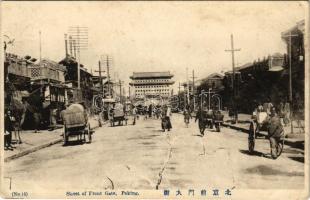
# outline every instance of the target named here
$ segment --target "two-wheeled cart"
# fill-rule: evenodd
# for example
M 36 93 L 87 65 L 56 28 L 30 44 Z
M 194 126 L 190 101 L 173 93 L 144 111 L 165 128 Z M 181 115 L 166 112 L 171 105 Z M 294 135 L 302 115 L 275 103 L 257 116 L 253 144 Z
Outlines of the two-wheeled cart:
M 88 142 L 91 143 L 92 139 L 92 134 L 90 129 L 90 125 L 88 121 L 88 117 L 86 112 L 84 108 L 81 104 L 71 104 L 67 109 L 62 112 L 63 122 L 63 142 L 65 146 L 68 143 L 70 136 L 75 136 L 79 139 L 77 140 L 82 140 L 86 142 L 86 136 L 88 136 Z
M 269 117 L 267 113 L 268 112 L 254 112 L 252 116 L 252 119 L 250 123 L 248 141 L 248 149 L 250 154 L 252 154 L 254 153 L 255 145 L 255 141 L 257 137 L 260 132 L 267 132 L 268 127 L 272 122 L 269 121 Z M 281 140 L 276 148 L 277 152 L 275 153 L 277 154 L 276 157 L 280 156 L 282 152 L 284 144 L 284 138 L 283 140 L 284 135 L 284 131 L 283 129 Z
M 125 121 L 125 125 L 127 125 L 127 120 L 128 120 L 126 116 L 125 115 L 124 108 L 122 104 L 118 103 L 119 104 L 115 104 L 115 105 L 109 117 L 110 117 L 110 123 L 113 128 L 115 126 L 115 122 L 118 122 L 118 125 L 123 125 Z

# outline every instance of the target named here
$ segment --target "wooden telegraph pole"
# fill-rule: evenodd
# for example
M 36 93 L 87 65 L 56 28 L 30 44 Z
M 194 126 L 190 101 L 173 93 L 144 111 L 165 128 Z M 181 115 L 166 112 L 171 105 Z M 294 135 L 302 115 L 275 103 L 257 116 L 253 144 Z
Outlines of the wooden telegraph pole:
M 293 106 L 292 89 L 292 61 L 291 63 L 292 57 L 292 37 L 296 37 L 299 35 L 295 34 L 291 34 L 293 33 L 291 31 L 289 35 L 288 34 L 289 40 L 288 46 L 289 60 L 289 94 L 290 110 L 290 117 L 291 129 L 291 133 L 293 133 L 293 119 L 292 121 L 293 114 L 292 116 L 293 110 Z
M 96 70 L 94 71 L 99 73 L 100 86 L 102 95 L 104 95 L 104 89 L 102 79 L 102 74 L 101 73 L 105 71 L 101 70 L 101 63 L 102 62 L 98 61 L 99 70 L 98 71 Z
M 187 86 L 187 102 L 188 106 L 190 103 L 189 90 L 189 86 L 190 88 L 189 83 L 188 72 L 188 68 L 186 68 L 186 72 Z
M 179 100 L 178 104 L 179 102 L 179 107 L 181 103 L 180 91 L 181 87 L 181 83 L 179 81 L 178 92 L 178 102 Z
M 234 111 L 236 123 L 238 122 L 238 116 L 236 112 L 236 97 L 235 80 L 235 51 L 241 51 L 240 47 L 239 49 L 234 49 L 234 45 L 233 34 L 231 34 L 231 49 L 227 50 L 224 51 L 231 52 L 232 58 L 232 64 L 233 76 L 232 81 L 233 93 Z
M 195 111 L 195 78 L 198 78 L 194 76 L 194 70 L 192 70 L 192 77 L 191 77 L 193 82 L 192 85 L 193 100 L 193 108 Z
M 77 53 L 76 59 L 77 63 L 77 64 L 78 88 L 80 91 L 80 51 L 83 50 L 87 49 L 88 45 L 88 27 L 75 26 L 69 27 L 69 32 L 71 39 L 72 37 L 71 44 L 72 46 L 72 40 L 74 40 L 74 49 L 76 49 Z M 72 51 L 71 54 L 72 56 Z
M 119 78 L 119 85 L 118 83 L 119 87 L 120 97 L 120 102 L 122 102 L 122 88 L 123 80 L 122 82 Z
M 107 77 L 108 89 L 107 87 L 108 91 L 108 95 L 112 97 L 112 90 L 114 90 L 110 87 L 112 86 L 110 82 L 111 82 L 110 70 L 111 62 L 112 62 L 110 57 L 108 56 L 110 55 L 106 55 L 106 57 L 105 55 L 103 59 L 102 57 L 103 64 L 105 64 L 107 69 L 106 68 L 107 73 Z

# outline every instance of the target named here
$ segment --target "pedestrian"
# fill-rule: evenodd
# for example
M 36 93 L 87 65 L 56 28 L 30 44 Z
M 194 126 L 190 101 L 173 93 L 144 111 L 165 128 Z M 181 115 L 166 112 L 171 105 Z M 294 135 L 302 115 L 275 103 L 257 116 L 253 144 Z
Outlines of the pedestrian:
M 264 109 L 262 104 L 261 103 L 261 102 L 258 103 L 257 112 L 263 112 Z
M 172 116 L 171 105 L 169 104 L 168 103 L 166 115 L 166 119 L 168 123 L 167 127 L 168 129 L 169 132 L 171 128 L 172 130 L 171 116 Z
M 267 105 L 267 112 L 270 116 L 271 114 L 271 112 L 274 108 L 273 104 L 271 103 L 270 98 Z
M 143 115 L 144 113 L 144 119 L 145 121 L 148 117 L 148 107 L 146 106 L 144 106 Z
M 41 114 L 39 112 L 35 112 L 33 113 L 34 125 L 35 133 L 39 132 L 40 131 L 41 119 Z
M 279 102 L 276 112 L 277 110 L 278 115 L 280 118 L 282 124 L 284 124 L 284 105 L 282 101 L 280 101 L 280 104 Z
M 263 112 L 266 112 L 268 115 L 268 102 L 266 101 L 263 105 Z
M 281 140 L 284 134 L 283 127 L 281 123 L 280 119 L 275 110 L 275 108 L 272 108 L 271 111 L 270 117 L 268 121 L 268 125 L 267 128 L 269 140 L 270 141 L 271 155 L 272 158 L 275 159 L 279 156 L 282 150 L 283 146 L 280 145 L 282 145 Z
M 148 108 L 148 115 L 150 119 L 152 117 L 152 113 L 153 107 L 151 103 Z
M 4 121 L 5 121 L 5 125 L 4 142 L 5 150 L 13 150 L 13 147 L 11 143 L 12 141 L 12 131 L 14 130 L 13 125 L 13 121 L 12 123 L 13 116 L 11 115 L 11 111 L 8 109 L 5 114 Z
M 200 132 L 203 137 L 204 133 L 206 126 L 206 122 L 207 116 L 206 118 L 206 113 L 200 105 L 199 107 L 195 117 L 195 123 L 198 119 L 198 125 Z
M 50 130 L 54 130 L 56 128 L 57 124 L 57 110 L 55 107 L 54 109 L 50 109 Z
M 187 108 L 189 107 L 185 108 L 183 113 L 184 117 L 184 124 L 185 122 L 187 129 L 188 127 L 188 125 L 191 118 L 192 118 L 190 110 Z
M 137 124 L 136 123 L 136 121 L 137 109 L 134 105 L 132 110 L 133 120 L 133 125 Z
M 161 114 L 161 108 L 158 106 L 156 109 L 156 119 L 160 119 L 159 118 Z
M 290 120 L 290 111 L 291 113 L 290 109 L 290 105 L 287 101 L 284 106 L 284 119 L 283 120 L 286 127 L 290 122 L 291 118 Z

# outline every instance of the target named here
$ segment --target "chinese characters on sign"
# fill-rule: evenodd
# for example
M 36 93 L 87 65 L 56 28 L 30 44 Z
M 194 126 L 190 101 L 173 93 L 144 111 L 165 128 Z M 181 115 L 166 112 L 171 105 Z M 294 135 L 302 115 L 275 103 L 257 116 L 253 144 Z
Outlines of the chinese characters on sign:
M 232 189 L 225 189 L 221 194 L 220 189 L 215 189 L 209 190 L 209 192 L 205 189 L 201 189 L 200 192 L 200 196 L 207 196 L 207 194 L 212 195 L 214 197 L 220 197 L 222 193 L 222 197 L 225 196 L 231 196 L 232 194 Z M 195 196 L 195 191 L 194 189 L 188 189 L 188 196 Z M 170 190 L 166 189 L 164 189 L 163 193 L 165 197 L 170 196 Z M 182 196 L 182 193 L 180 189 L 179 189 L 175 191 L 175 196 Z M 199 196 L 199 191 L 197 194 L 196 196 Z

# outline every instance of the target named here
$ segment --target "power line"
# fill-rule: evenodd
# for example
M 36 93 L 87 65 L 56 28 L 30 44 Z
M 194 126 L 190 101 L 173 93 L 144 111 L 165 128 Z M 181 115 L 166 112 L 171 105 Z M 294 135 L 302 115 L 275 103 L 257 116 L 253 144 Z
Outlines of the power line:
M 76 26 L 70 26 L 68 30 L 69 36 L 70 34 L 69 39 L 71 39 L 71 46 L 72 44 L 72 40 L 74 41 L 73 43 L 73 47 L 76 52 L 77 50 L 77 57 L 75 54 L 75 56 L 77 60 L 77 66 L 78 84 L 78 89 L 80 89 L 80 51 L 82 50 L 86 50 L 88 46 L 88 27 Z M 72 51 L 70 48 L 71 52 L 70 52 L 72 56 Z

